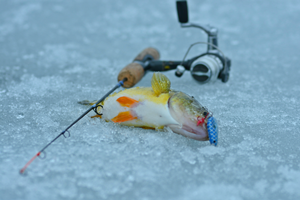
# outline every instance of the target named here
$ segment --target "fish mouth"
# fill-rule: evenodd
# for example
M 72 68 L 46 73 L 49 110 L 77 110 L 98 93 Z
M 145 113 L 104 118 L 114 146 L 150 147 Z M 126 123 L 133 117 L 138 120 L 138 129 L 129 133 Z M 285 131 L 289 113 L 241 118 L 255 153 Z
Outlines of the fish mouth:
M 207 122 L 202 125 L 198 126 L 195 127 L 188 123 L 181 126 L 177 125 L 171 125 L 169 126 L 173 131 L 174 132 L 193 139 L 201 141 L 205 141 L 209 140 L 210 144 L 216 146 L 217 146 L 218 142 L 218 125 L 216 120 L 214 117 L 210 116 L 207 120 Z
M 174 132 L 190 138 L 201 141 L 205 141 L 209 140 L 208 134 L 206 129 L 202 127 L 198 127 L 195 129 L 192 128 L 188 125 L 181 125 L 183 126 L 177 125 L 169 125 L 169 126 L 172 130 Z
M 208 130 L 204 128 L 204 126 L 199 127 L 199 126 L 194 129 L 189 126 L 183 125 L 182 129 L 186 131 L 190 134 L 191 134 L 190 138 L 192 138 L 196 140 L 205 141 L 209 140 L 209 136 L 207 131 Z

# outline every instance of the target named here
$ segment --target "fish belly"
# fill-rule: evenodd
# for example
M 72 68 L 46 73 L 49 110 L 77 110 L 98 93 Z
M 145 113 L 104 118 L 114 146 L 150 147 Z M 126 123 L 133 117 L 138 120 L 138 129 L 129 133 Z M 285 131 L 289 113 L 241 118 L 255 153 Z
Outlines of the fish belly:
M 162 94 L 158 96 L 154 94 L 151 88 L 132 88 L 114 94 L 108 97 L 104 102 L 104 106 L 102 111 L 104 120 L 111 121 L 118 123 L 122 125 L 131 126 L 143 127 L 156 128 L 160 129 L 168 125 L 178 125 L 177 121 L 172 117 L 169 111 L 168 104 L 169 94 Z

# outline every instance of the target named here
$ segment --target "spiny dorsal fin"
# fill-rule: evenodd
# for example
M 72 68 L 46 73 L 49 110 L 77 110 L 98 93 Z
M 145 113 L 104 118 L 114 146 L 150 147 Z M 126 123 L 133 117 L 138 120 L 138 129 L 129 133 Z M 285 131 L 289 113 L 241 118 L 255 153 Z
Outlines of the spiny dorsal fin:
M 166 76 L 159 72 L 155 72 L 152 77 L 151 83 L 152 87 L 153 90 L 155 94 L 159 96 L 162 93 L 169 93 L 170 89 L 171 82 L 170 81 Z

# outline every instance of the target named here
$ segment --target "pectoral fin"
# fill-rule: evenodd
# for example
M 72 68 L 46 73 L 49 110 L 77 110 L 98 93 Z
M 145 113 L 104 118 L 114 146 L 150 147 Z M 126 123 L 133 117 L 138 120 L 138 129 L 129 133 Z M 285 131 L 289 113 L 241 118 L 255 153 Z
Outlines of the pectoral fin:
M 137 117 L 132 115 L 130 111 L 124 111 L 126 112 L 121 112 L 115 117 L 111 119 L 113 122 L 118 123 L 124 122 L 132 120 L 137 119 Z
M 120 105 L 126 107 L 130 107 L 135 103 L 140 102 L 136 100 L 125 96 L 121 96 L 123 97 L 119 97 L 116 101 L 120 103 Z

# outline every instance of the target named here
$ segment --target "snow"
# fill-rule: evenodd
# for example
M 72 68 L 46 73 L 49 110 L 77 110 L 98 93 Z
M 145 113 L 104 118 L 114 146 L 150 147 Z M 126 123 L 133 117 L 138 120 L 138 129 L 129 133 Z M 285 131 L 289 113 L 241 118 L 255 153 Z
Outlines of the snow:
M 210 0 L 198 1 L 188 0 L 190 22 L 211 25 L 219 29 L 219 47 L 232 61 L 231 76 L 227 84 L 218 81 L 213 84 L 200 85 L 195 82 L 187 71 L 181 78 L 176 78 L 173 71 L 163 73 L 169 77 L 173 89 L 184 91 L 193 96 L 214 113 L 219 123 L 220 137 L 218 147 L 210 146 L 208 142 L 200 142 L 172 133 L 169 129 L 158 131 L 122 126 L 90 118 L 91 112 L 70 129 L 71 138 L 61 137 L 46 149 L 46 159 L 37 159 L 28 167 L 26 176 L 19 175 L 19 170 L 40 150 L 78 117 L 89 108 L 77 103 L 82 100 L 98 100 L 116 84 L 117 74 L 125 66 L 143 49 L 149 46 L 157 48 L 163 60 L 180 60 L 191 43 L 207 40 L 205 33 L 193 28 L 179 28 L 174 0 L 156 1 L 144 0 L 87 1 L 83 0 L 69 1 L 34 1 L 12 0 L 0 2 L 0 167 L 2 173 L 0 180 L 0 200 L 16 199 L 160 199 L 300 199 L 300 171 L 299 122 L 300 99 L 299 34 L 300 2 L 295 0 L 285 1 L 246 1 L 228 0 L 224 1 Z M 150 86 L 151 71 L 136 86 Z M 188 57 L 204 52 L 207 47 L 199 46 L 192 50 Z

